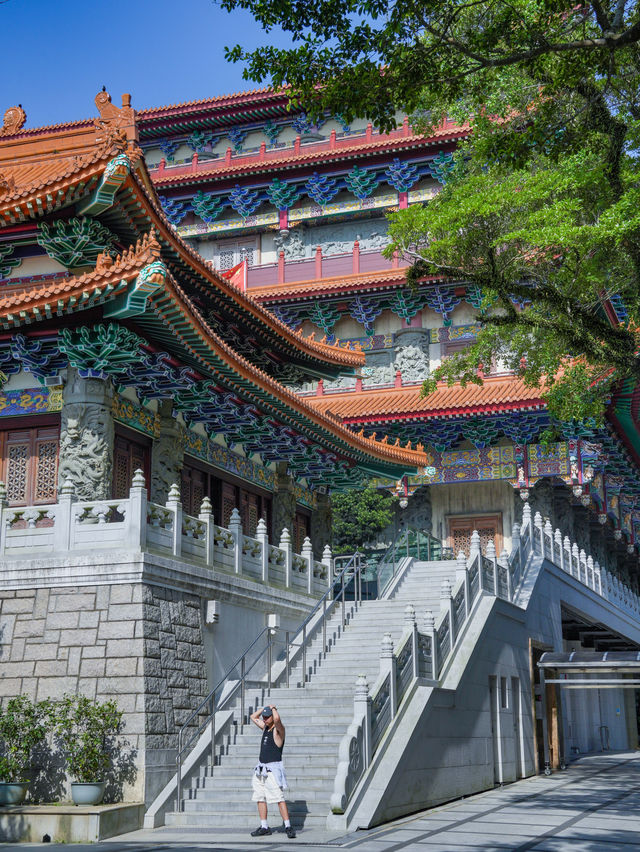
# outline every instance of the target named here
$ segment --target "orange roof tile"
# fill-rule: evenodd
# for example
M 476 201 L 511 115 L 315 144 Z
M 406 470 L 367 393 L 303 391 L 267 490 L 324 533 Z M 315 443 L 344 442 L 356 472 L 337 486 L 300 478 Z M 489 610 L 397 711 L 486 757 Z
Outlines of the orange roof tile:
M 249 295 L 259 302 L 272 303 L 282 300 L 290 301 L 296 298 L 301 299 L 320 293 L 324 295 L 340 294 L 346 290 L 355 289 L 380 289 L 401 284 L 406 278 L 407 267 L 401 267 L 377 272 L 355 273 L 296 282 L 277 284 L 249 288 Z M 421 281 L 435 282 L 444 280 L 444 276 L 425 276 Z
M 220 95 L 211 97 L 155 107 L 151 107 L 144 109 L 138 111 L 139 118 L 143 121 L 150 119 L 159 114 L 174 110 L 183 110 L 194 107 L 202 107 L 210 104 L 213 106 L 236 99 L 241 100 L 253 98 L 257 95 L 277 96 L 285 92 L 277 92 L 270 87 L 262 87 L 251 90 Z
M 426 397 L 421 397 L 421 385 L 413 385 L 400 388 L 381 388 L 354 392 L 346 391 L 306 397 L 307 402 L 319 411 L 329 412 L 349 423 L 370 422 L 421 417 L 442 417 L 465 414 L 490 412 L 510 408 L 522 408 L 539 407 L 544 405 L 539 388 L 528 388 L 522 380 L 514 376 L 486 377 L 482 385 L 468 384 L 464 389 L 459 383 L 449 387 L 444 383 L 439 384 L 435 392 Z

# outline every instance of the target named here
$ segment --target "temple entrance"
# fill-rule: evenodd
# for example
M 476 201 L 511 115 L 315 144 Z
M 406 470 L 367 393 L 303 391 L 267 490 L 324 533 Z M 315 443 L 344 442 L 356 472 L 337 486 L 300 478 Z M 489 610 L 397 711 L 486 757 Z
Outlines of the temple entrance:
M 491 515 L 457 516 L 449 516 L 447 520 L 449 544 L 455 556 L 461 551 L 469 555 L 472 534 L 474 530 L 478 531 L 480 538 L 480 544 L 482 552 L 486 551 L 487 544 L 492 541 L 496 549 L 496 553 L 500 554 L 503 542 L 502 531 L 502 517 L 499 513 Z

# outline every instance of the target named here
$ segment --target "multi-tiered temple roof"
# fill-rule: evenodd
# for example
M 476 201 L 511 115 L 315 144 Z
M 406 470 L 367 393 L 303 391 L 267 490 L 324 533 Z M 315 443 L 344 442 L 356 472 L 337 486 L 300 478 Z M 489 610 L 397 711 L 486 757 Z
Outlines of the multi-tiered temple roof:
M 279 383 L 351 373 L 365 360 L 357 348 L 329 345 L 301 337 L 211 269 L 171 228 L 158 203 L 137 142 L 135 115 L 126 96 L 118 109 L 105 91 L 95 99 L 101 116 L 96 121 L 32 130 L 7 125 L 0 144 L 0 274 L 5 278 L 0 296 L 0 322 L 5 331 L 0 344 L 1 369 L 7 376 L 23 365 L 43 381 L 56 377 L 65 362 L 77 367 L 83 375 L 109 377 L 120 387 L 134 387 L 141 400 L 170 398 L 187 423 L 203 423 L 210 434 L 223 434 L 230 444 L 241 444 L 248 453 L 259 453 L 264 460 L 287 460 L 291 471 L 311 483 L 339 487 L 374 472 L 396 476 L 423 463 L 423 453 L 354 435 L 335 418 L 318 411 Z M 44 250 L 60 271 L 29 276 L 12 275 L 24 258 Z

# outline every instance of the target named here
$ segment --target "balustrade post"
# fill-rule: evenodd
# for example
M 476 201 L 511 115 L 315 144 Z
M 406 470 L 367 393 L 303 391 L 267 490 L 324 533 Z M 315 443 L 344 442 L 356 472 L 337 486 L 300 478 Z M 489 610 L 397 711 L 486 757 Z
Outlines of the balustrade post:
M 573 573 L 572 567 L 571 544 L 569 537 L 565 536 L 563 540 L 562 549 L 563 556 L 562 557 L 564 570 L 568 573 L 572 575 Z
M 269 576 L 269 543 L 266 523 L 264 518 L 260 518 L 257 525 L 256 532 L 256 539 L 260 542 L 261 548 L 261 572 L 262 582 L 267 583 Z
M 594 589 L 594 563 L 593 559 L 590 554 L 587 558 L 587 585 L 592 589 Z
M 469 575 L 467 569 L 467 562 L 466 557 L 463 551 L 460 551 L 457 556 L 456 575 L 456 583 L 462 581 L 464 585 L 465 616 L 468 617 L 471 608 L 470 597 L 470 590 Z
M 521 532 L 521 528 L 518 523 L 514 523 L 512 527 L 512 552 L 517 552 L 518 556 L 518 566 L 522 566 L 523 562 L 522 553 Z
M 442 581 L 440 595 L 440 611 L 448 614 L 451 650 L 452 649 L 456 638 L 455 631 L 453 605 L 451 583 L 446 579 Z
M 390 632 L 385 632 L 381 641 L 380 660 L 380 676 L 389 675 L 390 702 L 391 718 L 394 719 L 397 709 L 397 695 L 396 680 L 397 660 L 394 654 L 393 641 Z
M 541 551 L 540 552 L 544 558 L 544 534 L 542 517 L 540 513 L 536 511 L 534 518 L 532 532 L 532 544 L 535 545 L 534 532 L 539 539 Z
M 324 548 L 322 558 L 322 564 L 326 567 L 327 579 L 327 584 L 330 589 L 332 585 L 333 575 L 333 560 L 331 548 L 327 543 Z
M 480 547 L 480 537 L 477 530 L 473 530 L 470 541 L 470 547 L 469 566 L 472 566 L 474 560 L 477 560 L 478 568 L 478 591 L 480 595 L 484 589 L 484 580 L 482 566 Z
M 495 597 L 499 597 L 499 584 L 498 569 L 495 546 L 494 542 L 491 540 L 487 543 L 486 552 L 486 558 L 492 563 L 493 569 L 493 588 L 492 592 Z
M 587 559 L 585 550 L 581 548 L 579 555 L 579 567 L 580 565 L 579 576 L 580 580 L 587 586 Z
M 198 516 L 198 520 L 202 522 L 204 526 L 205 558 L 207 566 L 213 565 L 214 559 L 214 547 L 215 546 L 213 509 L 209 497 L 205 496 L 202 500 Z
M 129 503 L 126 514 L 127 546 L 137 550 L 144 550 L 146 545 L 147 525 L 147 493 L 145 479 L 141 469 L 137 469 L 134 474 L 129 493 Z
M 504 547 L 498 560 L 498 564 L 504 568 L 505 572 L 507 588 L 507 601 L 513 601 L 513 591 L 512 580 L 509 562 L 509 556 L 506 549 Z
M 425 634 L 431 638 L 431 644 L 432 666 L 431 679 L 436 680 L 438 671 L 437 646 L 436 637 L 435 622 L 433 614 L 430 610 L 426 610 L 424 618 L 424 626 Z
M 412 604 L 408 604 L 405 608 L 405 630 L 411 631 L 412 655 L 412 663 L 413 677 L 416 678 L 419 676 L 418 637 L 416 614 L 415 609 Z
M 572 572 L 571 570 L 572 575 L 578 579 L 580 579 L 580 562 L 579 549 L 577 544 L 573 543 L 571 550 Z
M 0 482 L 0 555 L 3 555 L 5 551 L 6 539 L 6 524 L 4 514 L 5 509 L 8 507 L 7 491 L 4 482 Z
M 371 705 L 371 698 L 369 694 L 369 689 L 366 676 L 360 673 L 356 680 L 356 685 L 354 697 L 354 720 L 358 721 L 362 718 L 363 734 L 363 754 L 362 756 L 365 770 L 370 765 L 372 753 Z
M 285 585 L 288 589 L 291 584 L 292 560 L 292 547 L 291 538 L 288 530 L 285 526 L 282 531 L 279 548 L 285 552 Z
M 560 530 L 556 528 L 554 535 L 554 560 L 555 558 L 555 552 L 556 546 L 559 551 L 559 557 L 560 561 L 559 566 L 562 570 L 566 570 L 564 563 L 564 555 L 562 535 Z
M 172 550 L 174 556 L 181 556 L 182 532 L 182 507 L 180 490 L 177 484 L 175 483 L 171 485 L 165 506 L 173 513 L 172 536 Z
M 599 595 L 602 595 L 601 570 L 600 564 L 596 561 L 594 564 L 595 574 L 595 589 Z
M 74 517 L 72 504 L 75 502 L 75 494 L 74 487 L 71 481 L 68 480 L 63 483 L 58 492 L 58 504 L 56 509 L 56 513 L 54 529 L 54 547 L 56 551 L 68 551 L 72 540 L 72 525 L 74 522 Z
M 543 552 L 546 556 L 547 548 L 550 556 L 546 557 L 553 563 L 554 559 L 553 547 L 554 539 L 553 529 L 550 520 L 546 519 L 544 526 Z
M 234 508 L 231 513 L 229 524 L 229 530 L 234 541 L 234 570 L 237 575 L 242 575 L 243 545 L 243 533 L 241 516 L 237 508 Z
M 313 592 L 314 568 L 314 561 L 313 548 L 309 537 L 305 537 L 301 550 L 301 554 L 307 565 L 307 590 L 310 595 Z
M 529 528 L 529 536 L 531 541 L 531 521 L 532 517 L 530 504 L 527 502 L 525 502 L 523 508 L 522 521 L 521 530 L 521 534 L 524 532 L 525 528 Z

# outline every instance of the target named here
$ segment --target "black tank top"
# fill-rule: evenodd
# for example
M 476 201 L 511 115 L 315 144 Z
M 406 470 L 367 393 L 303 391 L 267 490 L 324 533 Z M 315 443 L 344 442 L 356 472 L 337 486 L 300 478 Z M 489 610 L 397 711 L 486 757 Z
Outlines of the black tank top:
M 275 726 L 270 729 L 266 727 L 263 729 L 259 759 L 260 763 L 267 763 L 278 762 L 282 760 L 282 755 L 284 744 L 284 738 L 282 747 L 277 746 L 274 740 L 274 734 Z

